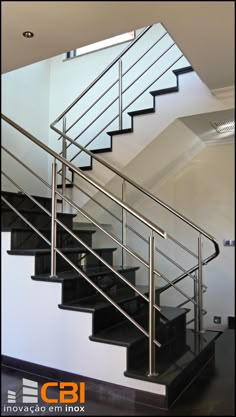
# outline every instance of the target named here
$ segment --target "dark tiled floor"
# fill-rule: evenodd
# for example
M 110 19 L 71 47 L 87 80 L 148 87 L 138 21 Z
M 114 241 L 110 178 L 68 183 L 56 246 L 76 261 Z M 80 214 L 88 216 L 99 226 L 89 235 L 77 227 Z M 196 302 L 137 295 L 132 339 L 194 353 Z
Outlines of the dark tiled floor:
M 212 374 L 204 377 L 192 384 L 168 411 L 149 406 L 119 397 L 112 391 L 108 393 L 88 392 L 88 399 L 85 406 L 84 411 L 55 413 L 49 412 L 27 412 L 20 413 L 12 412 L 5 412 L 4 407 L 7 391 L 10 389 L 15 390 L 20 383 L 23 377 L 38 381 L 39 385 L 47 381 L 47 379 L 2 366 L 2 415 L 6 415 L 10 416 L 15 415 L 59 415 L 118 416 L 204 416 L 235 416 L 235 410 L 234 392 L 235 370 L 234 356 L 235 352 L 235 330 L 227 330 L 216 342 L 216 346 L 215 369 Z M 86 389 L 89 391 L 88 383 Z M 50 392 L 53 397 L 53 390 Z M 46 405 L 42 403 L 39 405 Z

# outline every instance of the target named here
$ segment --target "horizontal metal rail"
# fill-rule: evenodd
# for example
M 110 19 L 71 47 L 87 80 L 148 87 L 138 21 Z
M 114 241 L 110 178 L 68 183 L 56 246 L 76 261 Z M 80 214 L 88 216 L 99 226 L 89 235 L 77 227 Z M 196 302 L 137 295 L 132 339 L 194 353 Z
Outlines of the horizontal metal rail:
M 155 64 L 174 46 L 175 46 L 175 43 L 173 43 L 153 62 L 135 79 L 123 90 L 123 94 L 128 91 L 130 87 L 136 83 L 146 72 L 147 71 Z M 111 101 L 109 105 L 98 114 L 88 125 L 82 132 L 73 139 L 74 141 L 78 139 L 82 134 L 98 120 L 100 116 L 102 116 L 106 110 L 108 110 L 111 106 L 113 104 L 119 99 L 119 95 Z M 120 80 L 117 79 L 94 103 L 94 104 L 89 107 L 88 110 L 83 113 L 83 115 L 87 114 L 87 113 L 100 99 L 102 97 Z M 81 120 L 83 116 L 81 115 L 77 120 L 77 121 L 73 123 L 70 128 L 67 129 L 65 133 L 67 133 L 70 129 L 73 126 L 80 120 Z M 103 132 L 105 129 L 107 127 L 119 116 L 117 115 L 110 121 L 108 125 L 104 128 L 102 130 L 99 134 Z M 97 135 L 87 143 L 87 144 L 83 146 L 86 147 L 95 140 L 95 138 L 99 135 Z M 133 63 L 133 65 L 129 67 L 129 69 L 124 72 L 123 77 L 125 76 L 134 65 Z M 141 56 L 143 57 L 147 52 L 147 51 Z M 71 142 L 67 147 L 67 148 L 71 146 Z M 75 156 L 77 156 L 83 151 L 81 151 Z M 156 42 L 149 50 L 154 46 L 157 42 Z M 62 139 L 61 135 L 58 139 Z M 70 160 L 72 161 L 75 157 L 74 158 Z M 136 63 L 139 61 L 138 59 Z M 158 41 L 159 42 L 160 38 Z
M 145 266 L 147 267 L 149 266 L 147 262 L 132 250 L 126 246 L 121 243 L 121 241 L 114 236 L 103 228 L 90 216 L 81 209 L 77 204 L 72 201 L 67 197 L 63 195 L 58 191 L 56 191 L 57 194 L 76 210 L 86 218 L 105 234 L 118 244 L 118 245 L 124 249 Z M 154 274 L 162 278 L 168 282 L 169 287 L 173 287 L 191 302 L 194 304 L 198 304 L 190 298 L 184 291 L 179 288 L 170 280 L 165 276 L 155 269 L 153 270 Z
M 50 211 L 49 211 L 43 206 L 31 195 L 25 191 L 24 190 L 24 189 L 13 180 L 3 171 L 1 171 L 1 174 L 4 176 L 14 185 L 20 190 L 32 201 L 44 211 L 47 215 L 51 216 L 51 215 Z
M 131 104 L 132 104 L 145 92 L 154 84 L 174 65 L 184 56 L 182 55 L 176 60 L 164 71 L 150 84 L 137 96 L 127 105 L 123 108 L 122 112 L 123 112 L 129 108 Z M 112 120 L 107 123 L 106 126 L 101 129 L 87 144 L 83 146 L 83 148 L 87 148 L 87 146 L 93 142 L 113 121 L 117 118 L 119 117 L 119 113 L 113 117 Z M 123 92 L 123 94 L 137 81 L 139 80 L 142 75 L 147 71 L 145 70 L 142 74 L 137 77 Z M 75 154 L 70 160 L 71 162 L 83 151 L 81 150 Z M 81 134 L 79 134 L 76 138 L 72 140 L 75 145 L 76 145 L 76 141 L 79 136 L 81 136 Z M 160 57 L 157 57 L 159 58 L 153 62 L 149 67 L 150 68 L 157 62 Z M 92 122 L 93 123 L 103 114 L 103 112 Z M 116 100 L 120 97 L 118 97 L 111 103 L 113 104 L 115 100 Z M 174 46 L 174 44 L 170 46 Z M 169 47 L 167 51 L 170 49 Z M 83 130 L 85 131 L 87 128 Z
M 10 119 L 3 115 L 2 116 L 3 120 L 7 122 L 30 139 L 35 143 L 42 148 L 47 152 L 63 163 L 73 171 L 93 185 L 100 191 L 109 197 L 111 193 L 109 193 L 105 190 L 98 184 L 85 175 L 79 170 L 75 168 L 75 167 L 62 157 L 48 147 L 26 131 Z M 197 303 L 190 298 L 190 297 L 177 287 L 168 279 L 162 275 L 163 279 L 165 279 L 169 284 L 171 286 L 175 288 L 190 301 L 195 304 Z M 132 214 L 133 210 L 129 210 L 131 208 L 112 195 L 111 199 L 118 202 L 119 206 L 120 205 Z M 65 198 L 61 194 L 57 192 L 62 198 Z M 156 231 L 156 226 L 154 229 L 151 227 L 152 230 Z M 63 134 L 64 137 L 67 137 L 67 135 Z M 90 152 L 87 149 L 86 152 Z M 166 238 L 166 235 L 162 236 Z
M 173 62 L 170 66 L 166 68 L 166 70 L 161 73 L 160 76 L 159 76 L 153 81 L 140 93 L 127 105 L 124 107 L 123 112 L 128 109 L 131 105 L 132 104 L 140 97 L 154 84 L 174 65 L 184 56 L 182 54 L 180 57 Z
M 134 325 L 147 337 L 149 337 L 148 331 L 147 333 L 145 329 L 144 329 L 130 316 L 103 291 L 84 273 L 84 271 L 79 268 L 57 248 L 56 247 L 56 252 L 70 264 L 81 276 L 85 279 L 106 299 L 123 315 Z M 159 347 L 161 347 L 161 345 L 156 339 L 153 343 Z
M 113 273 L 124 282 L 137 293 L 146 301 L 148 302 L 149 300 L 147 296 L 146 296 L 142 293 L 131 283 L 117 271 L 106 261 L 91 248 L 82 240 L 65 225 L 59 220 L 57 218 L 56 222 L 62 227 L 74 238 L 80 243 L 94 256 L 100 261 Z M 160 306 L 156 305 L 155 306 L 156 310 L 160 312 L 161 312 L 161 310 Z
M 142 36 L 143 36 L 151 29 L 152 25 L 151 25 L 146 28 L 128 45 L 102 72 L 87 88 L 72 102 L 70 106 L 68 106 L 66 110 L 61 113 L 54 122 L 50 125 L 51 127 L 63 118 L 68 111 L 90 90 L 97 82 L 100 79 L 108 72 L 113 65 L 119 61 L 122 56 L 126 54 L 128 50 L 132 48 L 139 40 Z
M 176 307 L 179 308 L 180 308 L 187 304 L 189 301 L 190 300 L 185 300 L 185 301 L 181 303 Z M 206 288 L 203 292 L 204 294 L 206 292 Z M 191 297 L 192 301 L 194 298 L 195 297 Z M 206 310 L 202 310 L 205 311 L 206 313 Z
M 180 219 L 194 229 L 200 233 L 212 242 L 215 249 L 214 253 L 204 260 L 205 265 L 206 264 L 218 256 L 220 252 L 219 249 L 219 245 L 217 241 L 208 233 L 191 221 L 170 206 L 166 203 L 161 200 L 144 188 L 125 175 L 120 171 L 90 151 L 79 144 L 75 142 L 75 145 L 93 158 L 107 168 L 122 178 L 141 192 L 148 197 L 163 207 L 168 211 Z M 63 133 L 62 135 L 68 140 L 72 142 L 72 139 L 67 135 Z M 53 127 L 53 128 L 58 134 L 62 134 L 57 128 Z
M 133 251 L 129 248 L 121 243 L 118 239 L 108 232 L 103 228 L 90 216 L 83 211 L 77 204 L 72 201 L 67 197 L 61 194 L 60 192 L 56 191 L 56 193 L 70 205 L 74 208 L 85 217 L 92 223 L 118 244 L 119 246 L 123 248 L 135 258 L 145 266 L 148 268 L 149 264 Z M 194 304 L 198 304 L 190 298 L 184 291 L 179 288 L 170 280 L 158 271 L 154 269 L 153 273 L 162 278 L 168 282 L 169 286 L 174 288 L 179 292 L 191 302 Z
M 82 131 L 82 132 L 79 133 L 79 135 L 77 135 L 75 139 L 72 140 L 77 140 L 80 136 L 88 130 L 99 117 L 105 113 L 112 105 L 113 104 L 118 100 L 119 96 L 117 96 L 98 114 Z M 92 139 L 90 143 L 89 141 L 85 146 L 87 147 L 94 139 Z M 72 143 L 69 143 L 66 148 L 68 149 Z M 82 152 L 81 150 L 79 153 Z M 109 124 L 111 123 L 110 121 Z
M 179 282 L 186 277 L 186 273 L 183 274 L 176 278 L 172 281 L 174 285 L 175 284 Z M 197 270 L 198 270 L 199 266 L 198 264 L 192 267 L 188 270 L 188 275 L 191 274 Z M 160 289 L 160 293 L 165 291 L 170 288 L 170 285 L 167 285 L 165 286 Z M 206 285 L 202 285 L 203 288 L 207 289 L 207 286 Z M 194 281 L 196 281 L 195 279 Z
M 9 201 L 4 198 L 6 197 L 1 196 L 1 198 L 16 214 L 30 227 L 45 241 L 50 245 L 51 245 L 51 243 L 39 230 L 20 213 Z
M 76 184 L 77 183 L 73 183 L 73 186 L 77 189 L 83 193 L 103 209 L 110 215 L 115 219 L 121 223 L 122 223 L 122 221 L 115 213 L 111 212 L 108 208 L 103 205 L 97 200 L 87 192 Z M 155 246 L 155 251 L 159 253 L 164 257 L 170 262 L 185 273 L 185 274 L 178 277 L 176 278 L 181 278 L 181 280 L 186 277 L 189 276 L 194 279 L 196 279 L 191 274 L 169 256 L 167 255 L 162 251 L 156 247 Z M 147 239 L 138 232 L 128 224 L 126 224 L 127 229 L 128 229 L 136 235 L 147 244 L 149 243 Z M 197 258 L 197 255 L 196 255 L 186 247 L 180 243 L 169 234 L 168 233 L 168 238 L 172 240 L 195 257 Z M 72 183 L 72 180 L 66 177 L 66 180 L 70 183 Z M 204 288 L 207 288 L 207 285 L 203 285 Z M 61 176 L 63 175 L 59 172 L 58 172 Z
M 92 222 L 106 234 L 111 238 L 116 241 L 116 243 L 120 245 L 121 247 L 123 246 L 121 242 L 117 239 L 115 238 L 105 230 L 96 222 L 93 221 L 90 216 L 89 216 L 80 209 L 77 205 L 61 194 L 57 191 L 57 194 L 62 198 L 63 198 L 77 210 L 78 210 L 91 222 Z M 154 272 L 168 282 L 168 284 L 159 291 L 161 292 L 166 291 L 168 288 L 173 287 L 192 303 L 196 305 L 196 302 L 190 298 L 187 294 L 175 285 L 177 281 L 177 280 L 172 281 L 155 270 Z M 148 264 L 139 257 L 132 251 L 132 253 L 129 253 L 146 266 L 148 266 Z M 30 196 L 28 195 L 36 204 L 40 204 Z M 195 271 L 198 267 L 197 265 L 196 267 L 191 269 L 191 272 Z M 178 282 L 179 281 L 185 277 L 183 276 L 182 276 L 178 278 Z M 47 210 L 43 207 L 42 207 L 45 212 Z M 128 248 L 124 246 L 124 249 L 127 250 Z
M 148 297 L 142 293 L 132 284 L 99 255 L 82 240 L 65 225 L 58 219 L 55 221 L 64 229 L 87 250 L 100 261 L 112 272 L 143 298 L 145 301 L 149 301 Z M 52 218 L 51 212 L 44 207 L 33 197 L 29 194 L 18 184 L 6 174 L 2 170 L 2 175 L 4 175 L 14 186 L 20 190 L 37 205 L 48 215 Z M 48 243 L 51 245 L 51 242 L 40 233 L 35 226 L 31 223 L 13 206 L 7 201 L 8 205 L 31 227 Z M 160 312 L 161 310 L 159 306 L 155 305 L 155 309 Z M 56 191 L 57 195 L 64 197 L 60 192 Z M 64 198 L 68 203 L 72 205 L 69 199 Z M 73 207 L 76 209 L 77 204 L 73 203 Z M 108 236 L 112 237 L 108 232 L 104 231 Z M 96 226 L 103 230 L 97 223 Z M 6 200 L 3 196 L 2 199 Z
M 123 90 L 123 94 L 127 91 L 143 76 L 149 69 L 153 67 L 153 65 L 157 63 L 174 45 L 175 47 L 175 43 L 173 43 L 156 59 L 135 79 Z M 167 70 L 171 68 L 174 64 L 172 64 Z M 159 78 L 163 75 L 166 71 L 165 71 Z M 181 57 L 183 56 L 182 54 Z M 154 82 L 156 82 L 155 80 Z
M 49 154 L 56 158 L 58 160 L 63 163 L 75 173 L 86 181 L 91 185 L 115 202 L 124 209 L 147 226 L 156 233 L 163 238 L 166 238 L 166 232 L 159 228 L 152 222 L 150 221 L 127 204 L 125 203 L 117 197 L 107 190 L 96 181 L 92 179 L 88 176 L 84 174 L 81 170 L 77 168 L 64 158 L 46 145 L 41 142 L 27 131 L 11 120 L 11 119 L 4 115 L 2 115 L 2 119 L 12 126 L 17 130 L 27 137 L 38 146 L 43 149 Z M 67 134 L 63 134 L 64 137 L 67 138 Z
M 114 87 L 119 80 L 118 78 L 98 97 L 79 117 L 66 129 L 65 133 L 66 133 L 80 121 L 83 117 L 85 115 L 93 108 L 95 104 L 97 104 L 100 99 L 105 96 L 107 92 L 110 91 L 111 88 Z M 167 35 L 168 35 L 168 32 L 166 32 L 158 39 L 148 48 L 145 51 L 123 74 L 123 77 L 150 51 L 154 47 Z M 63 137 L 61 136 L 57 139 L 59 140 Z
M 94 105 L 98 103 L 101 98 L 114 86 L 115 86 L 119 80 L 118 78 L 100 95 L 88 108 L 65 130 L 65 134 L 66 133 L 80 121 L 88 112 L 90 110 L 94 107 Z M 62 137 L 61 135 L 58 139 L 58 140 L 62 139 Z
M 26 169 L 30 172 L 38 179 L 48 187 L 51 189 L 51 185 L 48 183 L 37 174 L 25 164 L 2 145 L 2 149 L 5 151 L 13 158 L 22 165 Z M 76 188 L 82 192 L 90 198 L 96 203 L 103 209 L 105 210 L 118 221 L 121 222 L 121 219 L 109 210 L 99 202 L 95 199 L 88 193 L 84 190 L 75 184 L 74 183 L 75 188 Z M 168 256 L 163 252 L 156 247 L 155 250 L 184 272 L 188 275 L 191 276 L 191 274 L 178 264 L 171 258 Z M 140 238 L 148 244 L 148 240 L 146 239 L 134 229 L 130 226 L 127 223 L 127 228 L 137 235 Z M 168 234 L 168 238 L 173 240 L 178 244 L 182 246 L 176 239 L 172 238 L 170 234 Z M 185 275 L 181 275 L 180 277 L 176 277 L 181 279 L 185 278 Z M 191 254 L 196 257 L 198 256 L 196 255 L 190 251 Z M 72 183 L 72 181 L 68 178 L 65 179 Z M 189 251 L 184 245 L 183 248 L 184 249 Z M 207 288 L 206 285 L 203 285 L 204 288 Z M 193 272 L 196 270 L 195 268 Z M 61 175 L 61 173 L 58 174 Z
M 50 188 L 52 188 L 51 185 L 36 173 L 23 162 L 18 158 L 2 145 L 1 148 L 6 152 L 14 159 L 19 163 L 27 170 L 39 180 L 45 185 Z
M 85 274 L 83 270 L 79 268 L 67 257 L 57 248 L 55 248 L 56 252 L 68 263 L 92 286 L 108 301 L 124 316 L 137 328 L 147 337 L 149 337 L 148 332 L 141 326 L 129 315 L 110 297 L 102 290 Z M 37 228 L 30 222 L 10 203 L 1 195 L 1 199 L 28 225 L 43 239 L 51 246 L 51 242 L 43 235 L 39 232 Z M 161 347 L 161 345 L 156 339 L 154 342 L 155 346 Z M 66 226 L 58 220 L 56 221 L 62 226 Z M 135 291 L 139 293 L 135 287 Z M 82 240 L 81 243 L 85 243 Z M 144 294 L 140 293 L 142 296 Z M 147 297 L 145 298 L 149 301 Z
M 147 55 L 148 51 L 149 53 L 150 51 L 154 47 L 167 35 L 168 35 L 168 32 L 165 32 L 162 36 L 155 41 L 150 47 L 146 49 L 144 53 L 123 73 L 123 78 L 140 60 L 146 55 Z

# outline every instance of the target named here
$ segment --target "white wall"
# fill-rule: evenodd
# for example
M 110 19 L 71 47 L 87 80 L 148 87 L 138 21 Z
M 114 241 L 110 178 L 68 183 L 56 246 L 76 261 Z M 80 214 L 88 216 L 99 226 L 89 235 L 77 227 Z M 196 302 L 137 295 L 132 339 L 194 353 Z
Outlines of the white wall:
M 48 145 L 49 121 L 49 82 L 50 70 L 49 61 L 43 61 L 2 75 L 2 113 L 10 118 L 41 141 Z M 36 145 L 19 133 L 13 128 L 3 121 L 2 124 L 2 144 L 14 153 L 22 161 L 27 164 L 46 180 L 48 179 L 48 159 L 44 151 L 40 150 Z M 33 179 L 33 176 L 30 174 L 15 161 L 3 151 L 2 154 L 3 168 L 18 182 L 20 177 L 20 184 L 26 186 L 27 191 L 38 194 L 45 194 L 47 191 L 44 185 Z M 8 180 L 3 180 L 3 189 L 7 189 L 14 190 Z
M 215 145 L 209 146 L 202 150 L 183 171 L 174 177 L 169 179 L 155 192 L 161 198 L 201 227 L 216 238 L 220 246 L 220 255 L 203 269 L 204 283 L 209 287 L 204 297 L 204 305 L 208 313 L 205 317 L 205 325 L 209 328 L 219 328 L 213 324 L 213 316 L 218 315 L 222 317 L 222 326 L 227 327 L 227 316 L 234 316 L 234 291 L 235 287 L 234 266 L 234 248 L 223 246 L 223 239 L 234 239 L 234 170 L 235 166 L 234 153 L 234 144 L 229 145 Z M 168 290 L 163 298 L 163 302 L 171 302 L 177 300 L 173 290 Z M 209 248 L 205 239 L 203 239 L 203 256 L 205 257 L 209 252 Z M 185 231 L 180 236 L 181 240 L 185 240 Z
M 220 246 L 220 255 L 203 269 L 204 282 L 208 288 L 207 292 L 204 296 L 204 306 L 208 312 L 204 319 L 206 328 L 220 328 L 213 324 L 213 316 L 218 315 L 222 317 L 222 326 L 227 327 L 227 316 L 234 316 L 234 248 L 223 246 L 223 239 L 234 239 L 234 169 L 235 165 L 233 144 L 226 145 L 212 145 L 205 148 L 187 164 L 185 168 L 170 177 L 160 187 L 153 187 L 151 191 L 161 199 L 213 236 L 218 242 Z M 171 215 L 143 200 L 134 206 L 144 214 L 148 215 L 173 236 L 197 254 L 197 243 L 198 233 L 192 231 Z M 161 249 L 184 267 L 196 265 L 196 260 L 171 244 L 167 241 L 157 239 L 157 247 Z M 168 262 L 164 261 L 161 255 L 156 255 L 156 268 L 169 278 L 173 278 L 181 274 L 181 270 L 168 266 Z M 175 290 L 170 289 L 161 296 L 162 305 L 177 305 L 184 300 L 183 296 L 177 294 Z M 191 296 L 193 295 L 193 284 L 190 277 L 178 285 Z M 205 258 L 213 252 L 214 248 L 203 237 L 203 257 Z M 133 243 L 143 253 L 147 252 L 147 248 L 139 241 L 132 236 L 129 243 Z M 143 275 L 139 275 L 139 280 L 143 283 Z

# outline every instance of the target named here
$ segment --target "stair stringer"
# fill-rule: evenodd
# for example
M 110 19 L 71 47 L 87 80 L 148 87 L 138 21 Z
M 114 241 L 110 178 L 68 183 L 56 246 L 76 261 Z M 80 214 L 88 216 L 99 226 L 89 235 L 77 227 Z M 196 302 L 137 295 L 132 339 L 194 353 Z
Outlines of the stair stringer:
M 128 164 L 139 154 L 169 126 L 176 119 L 192 115 L 223 110 L 233 107 L 228 101 L 220 100 L 213 96 L 209 90 L 194 71 L 179 76 L 179 91 L 174 93 L 165 94 L 155 97 L 155 103 L 156 109 L 155 113 L 133 116 L 133 132 L 129 133 L 120 134 L 113 137 L 112 152 L 100 154 L 99 157 L 118 169 L 123 173 Z M 93 169 L 85 173 L 90 177 L 98 181 L 105 186 L 111 181 L 115 174 L 107 169 L 94 159 L 93 162 Z M 87 203 L 88 199 L 85 195 L 74 188 L 72 192 L 74 199 L 79 201 L 82 206 Z M 84 189 L 89 192 L 92 196 L 96 194 L 96 189 L 90 186 L 84 185 Z M 81 185 L 81 180 L 75 175 L 75 184 Z
M 7 250 L 10 250 L 11 232 L 2 232 L 2 333 L 3 339 L 2 354 L 6 356 L 88 377 L 135 389 L 165 396 L 166 390 L 165 385 L 133 379 L 123 375 L 126 368 L 126 347 L 119 346 L 103 343 L 94 343 L 88 339 L 92 332 L 92 313 L 64 310 L 57 308 L 61 301 L 61 283 L 35 281 L 31 279 L 35 266 L 34 256 L 16 256 L 7 254 Z

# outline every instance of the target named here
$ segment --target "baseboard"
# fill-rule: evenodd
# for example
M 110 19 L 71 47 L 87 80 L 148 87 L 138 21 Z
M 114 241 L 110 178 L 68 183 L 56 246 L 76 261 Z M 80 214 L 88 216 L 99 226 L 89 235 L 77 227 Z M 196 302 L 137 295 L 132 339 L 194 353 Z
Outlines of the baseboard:
M 139 403 L 146 405 L 150 405 L 154 407 L 166 409 L 166 397 L 161 395 L 122 386 L 76 374 L 41 365 L 11 357 L 2 355 L 2 366 L 8 367 L 32 374 L 55 381 L 70 381 L 78 383 L 82 381 L 86 383 L 86 399 L 95 399 L 98 395 L 100 400 L 104 395 L 104 401 L 109 402 L 109 398 L 113 401 L 116 399 L 125 402 Z

